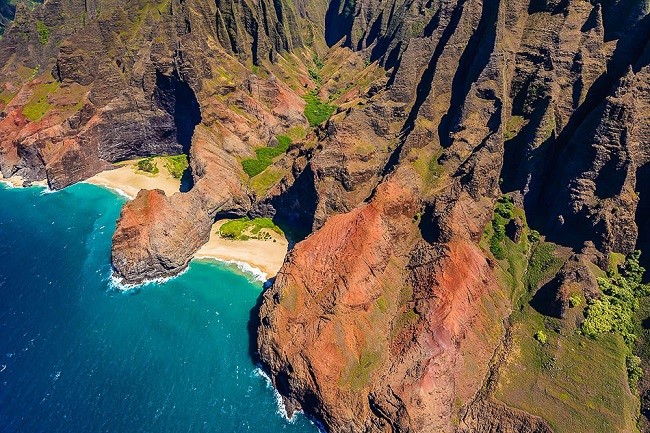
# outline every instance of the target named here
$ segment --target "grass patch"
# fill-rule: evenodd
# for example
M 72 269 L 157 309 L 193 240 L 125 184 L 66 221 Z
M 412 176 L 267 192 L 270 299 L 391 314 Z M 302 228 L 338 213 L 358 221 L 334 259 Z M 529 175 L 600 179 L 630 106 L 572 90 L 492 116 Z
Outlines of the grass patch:
M 540 416 L 548 421 L 555 433 L 589 432 L 594 433 L 633 432 L 635 427 L 636 399 L 629 391 L 626 379 L 626 347 L 621 337 L 613 334 L 607 334 L 597 341 L 573 332 L 559 334 L 547 327 L 547 320 L 527 304 L 513 328 L 513 349 L 501 370 L 495 397 L 509 406 Z M 546 337 L 546 343 L 542 344 L 540 332 Z
M 2 103 L 6 105 L 14 98 L 16 94 L 3 89 L 0 93 L 0 103 Z
M 150 174 L 155 175 L 159 173 L 159 169 L 153 157 L 148 157 L 150 158 L 146 158 L 139 160 L 136 164 L 136 169 L 139 171 Z
M 32 122 L 39 121 L 49 110 L 51 106 L 48 100 L 48 96 L 59 89 L 59 83 L 55 81 L 51 83 L 37 85 L 34 89 L 34 93 L 28 102 L 22 107 L 22 113 L 26 119 Z
M 542 242 L 535 245 L 529 260 L 528 266 L 525 278 L 525 283 L 527 290 L 531 293 L 537 290 L 542 281 L 559 271 L 563 261 L 554 254 L 555 248 L 553 243 Z
M 304 97 L 307 104 L 304 110 L 304 114 L 311 126 L 316 127 L 329 119 L 336 109 L 336 107 L 320 100 L 315 92 L 309 92 Z
M 511 116 L 507 121 L 505 125 L 504 130 L 503 136 L 505 141 L 511 140 L 513 138 L 519 133 L 525 122 L 524 118 L 521 116 Z
M 274 167 L 270 167 L 265 170 L 251 179 L 249 184 L 250 188 L 254 191 L 258 197 L 262 197 L 285 176 L 285 171 L 277 169 Z
M 290 138 L 294 142 L 302 140 L 306 138 L 308 132 L 306 128 L 302 126 L 294 126 L 296 127 L 289 128 L 285 133 L 286 136 Z
M 219 235 L 224 238 L 234 240 L 246 240 L 253 239 L 266 240 L 270 238 L 270 236 L 266 230 L 270 230 L 275 232 L 280 235 L 284 236 L 283 231 L 269 218 L 257 218 L 253 219 L 245 218 L 239 218 L 241 219 L 232 220 L 225 223 L 219 228 Z
M 380 296 L 376 301 L 376 303 L 379 309 L 382 313 L 385 313 L 388 309 L 389 305 L 387 300 L 384 296 Z
M 243 168 L 247 175 L 251 178 L 261 173 L 272 164 L 274 158 L 283 154 L 286 153 L 292 143 L 292 139 L 286 135 L 278 135 L 276 137 L 278 141 L 278 145 L 274 147 L 265 147 L 256 149 L 256 158 L 243 160 L 242 163 Z
M 370 380 L 372 372 L 380 365 L 381 359 L 381 351 L 374 351 L 367 348 L 361 353 L 359 358 L 344 376 L 343 383 L 353 390 L 359 390 L 365 387 Z
M 168 156 L 164 157 L 164 164 L 167 169 L 173 177 L 177 179 L 181 179 L 184 173 L 187 169 L 189 165 L 187 155 L 183 154 L 182 155 L 172 156 Z

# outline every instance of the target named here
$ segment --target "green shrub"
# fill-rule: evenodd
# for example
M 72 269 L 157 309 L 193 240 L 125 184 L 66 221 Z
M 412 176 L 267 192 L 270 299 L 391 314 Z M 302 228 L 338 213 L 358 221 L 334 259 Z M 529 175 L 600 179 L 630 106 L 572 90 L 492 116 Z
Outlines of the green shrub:
M 540 238 L 540 233 L 536 230 L 531 230 L 528 234 L 528 239 L 531 243 L 535 243 L 539 242 Z
M 530 257 L 525 279 L 526 286 L 529 292 L 532 292 L 536 290 L 542 281 L 554 268 L 558 268 L 562 261 L 554 255 L 555 246 L 551 243 L 540 243 L 535 246 Z
M 547 343 L 548 339 L 546 334 L 543 330 L 539 330 L 534 334 L 534 338 L 540 343 L 543 344 L 543 345 Z
M 274 147 L 267 147 L 256 149 L 256 159 L 247 159 L 242 161 L 242 165 L 244 170 L 249 177 L 253 177 L 259 174 L 272 164 L 274 158 L 283 154 L 286 153 L 292 143 L 292 139 L 285 135 L 278 135 L 276 137 L 278 141 L 278 145 Z
M 648 286 L 641 283 L 643 274 L 645 270 L 639 263 L 640 252 L 636 251 L 628 256 L 623 264 L 619 266 L 620 273 L 615 271 L 609 271 L 607 277 L 598 278 L 598 284 L 602 292 L 601 297 L 590 302 L 585 311 L 585 317 L 581 329 L 584 334 L 593 338 L 605 333 L 613 332 L 622 336 L 629 350 L 626 360 L 630 388 L 634 390 L 637 382 L 642 373 L 640 366 L 640 360 L 632 354 L 637 338 L 635 334 L 634 317 L 639 305 L 638 298 L 648 296 L 649 290 Z
M 50 37 L 51 31 L 49 27 L 43 22 L 39 20 L 36 24 L 37 28 L 39 43 L 42 45 L 46 45 L 48 42 Z
M 320 85 L 322 82 L 322 78 L 320 74 L 320 70 L 316 68 L 309 68 L 308 72 L 310 77 L 316 84 Z
M 304 111 L 305 116 L 312 127 L 316 127 L 329 119 L 336 109 L 336 107 L 320 100 L 315 92 L 309 92 L 304 97 L 306 104 Z
M 169 156 L 165 157 L 165 166 L 169 172 L 172 176 L 177 179 L 181 179 L 185 171 L 189 165 L 187 156 L 184 154 L 180 155 L 174 156 Z
M 156 163 L 152 157 L 148 157 L 150 158 L 145 158 L 138 161 L 136 165 L 137 169 L 144 172 L 152 174 L 158 174 L 159 172 L 159 168 L 158 168 Z
M 582 303 L 582 297 L 578 294 L 574 294 L 569 297 L 568 303 L 570 308 L 574 308 L 580 306 Z
M 514 207 L 514 205 L 511 197 L 504 195 L 496 203 L 494 214 L 491 224 L 494 232 L 489 242 L 490 250 L 496 259 L 501 260 L 506 259 L 506 250 L 503 244 L 505 237 L 505 226 L 512 218 Z
M 641 358 L 631 354 L 626 355 L 626 368 L 628 375 L 628 382 L 631 390 L 632 390 L 636 393 L 638 381 L 643 375 L 643 371 L 641 367 Z
M 510 196 L 504 195 L 497 202 L 495 209 L 495 213 L 503 218 L 506 222 L 510 220 L 512 216 L 514 208 L 514 204 L 512 199 Z

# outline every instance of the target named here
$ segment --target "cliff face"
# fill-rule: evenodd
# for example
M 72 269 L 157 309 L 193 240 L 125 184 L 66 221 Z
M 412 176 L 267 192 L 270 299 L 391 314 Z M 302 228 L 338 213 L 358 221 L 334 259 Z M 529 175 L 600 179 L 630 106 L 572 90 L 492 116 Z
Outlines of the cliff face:
M 187 153 L 190 158 L 195 187 L 187 194 L 158 202 L 171 204 L 150 208 L 150 225 L 128 225 L 152 197 L 145 195 L 126 207 L 115 238 L 114 265 L 118 273 L 131 282 L 180 271 L 205 239 L 216 213 L 244 213 L 252 204 L 242 180 L 245 176 L 239 161 L 288 127 L 307 123 L 302 113 L 305 102 L 275 77 L 254 78 L 245 65 L 275 57 L 279 51 L 285 52 L 301 44 L 293 9 L 283 2 L 254 4 L 236 2 L 229 6 L 206 1 L 186 2 L 110 2 L 50 2 L 32 11 L 19 7 L 14 22 L 0 44 L 4 85 L 0 134 L 0 168 L 4 176 L 20 175 L 27 180 L 46 179 L 52 188 L 61 188 L 111 167 L 113 162 L 150 155 Z M 179 221 L 195 226 L 191 231 L 195 236 L 186 242 L 171 242 L 162 235 L 169 232 L 176 241 L 186 236 Z M 128 241 L 135 229 L 139 242 Z M 266 91 L 272 98 L 260 97 Z
M 580 2 L 553 0 L 356 1 L 176 0 L 131 2 L 51 0 L 32 10 L 20 5 L 0 44 L 0 169 L 4 176 L 19 175 L 28 180 L 47 179 L 52 188 L 62 188 L 110 167 L 116 161 L 150 155 L 188 153 L 194 183 L 191 191 L 167 197 L 161 191 L 143 191 L 123 209 L 114 238 L 112 257 L 116 273 L 129 282 L 177 274 L 207 239 L 214 219 L 224 215 L 264 215 L 305 228 L 312 234 L 294 247 L 271 288 L 263 294 L 256 339 L 260 359 L 291 411 L 301 409 L 323 421 L 332 432 L 392 431 L 535 432 L 570 431 L 569 425 L 543 419 L 544 412 L 511 403 L 505 369 L 525 347 L 516 337 L 528 311 L 518 301 L 552 279 L 554 307 L 565 317 L 569 295 L 599 296 L 592 270 L 607 267 L 609 254 L 649 248 L 650 228 L 648 190 L 650 149 L 645 142 L 650 133 L 650 5 L 634 0 Z M 491 250 L 495 202 L 507 192 L 518 213 L 503 257 Z M 282 133 L 295 139 L 288 151 L 261 174 L 249 177 L 241 163 Z M 532 228 L 561 247 L 551 259 L 563 262 L 542 279 L 533 262 L 538 242 Z M 621 407 L 632 399 L 619 357 L 613 382 Z M 338 106 L 327 122 L 313 123 L 314 100 Z M 602 424 L 610 431 L 629 431 L 633 414 L 621 421 L 612 417 Z M 597 415 L 606 410 L 585 398 L 580 404 Z M 561 398 L 554 399 L 559 412 L 574 413 Z M 570 328 L 566 321 L 556 327 L 560 335 Z
M 502 277 L 503 266 L 486 259 L 476 247 L 499 194 L 514 191 L 531 225 L 552 240 L 586 254 L 575 259 L 606 266 L 608 252 L 628 253 L 645 243 L 646 212 L 635 191 L 643 191 L 648 153 L 644 138 L 647 127 L 645 104 L 648 66 L 647 6 L 632 2 L 534 2 L 470 1 L 451 2 L 331 2 L 325 21 L 326 40 L 364 51 L 390 70 L 385 87 L 360 103 L 347 105 L 327 123 L 322 151 L 312 157 L 306 170 L 314 179 L 317 201 L 313 226 L 319 230 L 293 250 L 261 306 L 258 342 L 260 357 L 291 409 L 302 408 L 324 420 L 332 431 L 552 431 L 544 420 L 508 407 L 491 398 L 503 382 L 487 370 L 490 364 L 499 372 L 498 342 L 511 309 L 512 295 Z M 570 287 L 585 285 L 585 295 L 595 297 L 593 277 L 584 265 L 578 273 L 566 271 L 558 276 L 564 303 Z M 359 142 L 373 143 L 373 151 L 359 165 Z M 612 430 L 625 431 L 631 424 L 613 424 Z M 513 278 L 522 278 L 510 264 Z M 486 388 L 483 379 L 493 377 Z

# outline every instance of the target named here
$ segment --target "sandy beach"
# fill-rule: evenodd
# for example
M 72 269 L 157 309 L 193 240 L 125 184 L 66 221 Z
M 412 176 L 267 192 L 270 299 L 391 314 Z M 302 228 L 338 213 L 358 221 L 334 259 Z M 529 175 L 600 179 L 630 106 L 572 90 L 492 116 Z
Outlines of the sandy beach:
M 244 241 L 235 241 L 222 238 L 218 233 L 219 229 L 227 220 L 221 220 L 214 225 L 211 231 L 210 239 L 195 255 L 195 259 L 215 258 L 222 261 L 231 262 L 243 262 L 262 271 L 266 278 L 274 277 L 280 269 L 283 263 L 288 250 L 288 242 L 284 237 L 272 231 L 267 231 L 271 236 L 270 240 L 262 240 L 252 239 Z
M 119 167 L 115 169 L 104 171 L 86 180 L 86 183 L 102 186 L 115 190 L 124 195 L 132 199 L 136 196 L 141 189 L 145 189 L 149 190 L 158 189 L 163 190 L 168 197 L 179 191 L 180 187 L 180 180 L 173 177 L 165 166 L 164 162 L 158 158 L 154 158 L 159 169 L 159 173 L 155 175 L 138 171 L 134 168 L 137 161 L 128 161 L 121 163 Z
M 275 276 L 281 268 L 288 250 L 288 242 L 284 237 L 273 231 L 265 229 L 272 239 L 266 240 L 251 239 L 247 240 L 231 240 L 222 238 L 218 233 L 220 227 L 229 220 L 222 220 L 215 223 L 212 228 L 209 241 L 195 254 L 194 259 L 211 259 L 238 264 L 244 263 L 255 269 L 245 269 L 255 274 L 261 279 L 267 279 Z M 169 197 L 180 190 L 180 180 L 173 177 L 165 166 L 163 161 L 156 161 L 160 172 L 155 175 L 140 172 L 135 169 L 136 160 L 123 162 L 117 168 L 102 172 L 88 179 L 84 182 L 111 189 L 131 199 L 135 198 L 141 189 L 162 189 Z M 14 187 L 23 187 L 23 179 L 15 177 L 0 180 Z M 33 185 L 47 186 L 47 182 L 33 182 Z

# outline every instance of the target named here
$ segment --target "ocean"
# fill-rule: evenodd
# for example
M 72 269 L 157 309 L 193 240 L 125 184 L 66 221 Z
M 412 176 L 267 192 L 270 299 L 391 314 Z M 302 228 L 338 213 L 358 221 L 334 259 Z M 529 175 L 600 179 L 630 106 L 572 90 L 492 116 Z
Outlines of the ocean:
M 164 283 L 155 283 L 127 292 L 119 291 L 111 281 L 110 252 L 111 237 L 124 199 L 107 190 L 87 184 L 79 184 L 51 194 L 41 188 L 10 189 L 0 185 L 0 433 L 112 432 L 176 432 L 318 432 L 317 428 L 301 415 L 288 422 L 282 415 L 276 394 L 249 357 L 248 319 L 262 289 L 262 283 L 224 264 L 193 261 L 188 271 Z

